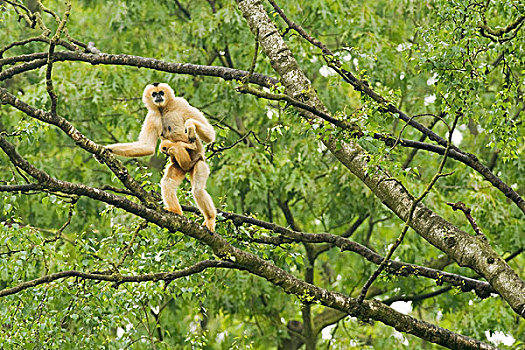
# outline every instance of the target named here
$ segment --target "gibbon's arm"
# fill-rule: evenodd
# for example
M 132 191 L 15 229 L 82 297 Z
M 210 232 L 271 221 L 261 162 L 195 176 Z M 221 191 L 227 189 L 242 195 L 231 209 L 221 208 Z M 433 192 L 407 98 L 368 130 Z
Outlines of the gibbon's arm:
M 195 140 L 195 132 L 201 140 L 207 143 L 215 142 L 215 132 L 212 126 L 197 108 L 191 107 L 191 112 L 185 116 L 185 131 L 187 132 L 189 141 L 192 142 Z
M 154 154 L 156 144 L 161 132 L 161 123 L 155 119 L 152 115 L 148 114 L 145 120 L 139 135 L 138 141 L 129 143 L 119 143 L 106 146 L 112 153 L 122 156 L 129 157 L 140 157 Z

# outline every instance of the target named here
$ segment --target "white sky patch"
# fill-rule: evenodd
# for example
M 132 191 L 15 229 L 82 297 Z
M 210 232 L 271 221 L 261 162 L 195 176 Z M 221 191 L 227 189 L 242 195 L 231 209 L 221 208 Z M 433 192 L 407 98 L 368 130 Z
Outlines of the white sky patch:
M 337 74 L 333 69 L 325 65 L 319 69 L 320 74 L 324 77 L 333 76 Z
M 401 52 L 411 48 L 412 47 L 412 43 L 406 42 L 407 43 L 402 43 L 397 46 L 396 50 L 399 52 Z
M 343 56 L 342 57 L 343 60 L 346 61 L 350 61 L 352 58 L 351 54 L 347 53 L 349 54 L 347 54 Z
M 313 56 L 310 60 L 310 62 L 315 63 L 319 60 L 318 59 L 317 56 Z
M 424 105 L 426 106 L 430 104 L 433 104 L 435 102 L 436 98 L 436 97 L 433 93 L 433 95 L 426 96 L 424 99 Z
M 394 331 L 393 336 L 395 338 L 399 340 L 403 345 L 408 346 L 409 344 L 408 340 L 407 340 L 403 334 L 397 331 Z
M 328 340 L 332 339 L 332 331 L 335 326 L 336 328 L 336 324 L 325 327 L 322 331 L 322 339 L 324 340 Z
M 428 79 L 426 83 L 427 83 L 428 86 L 434 85 L 439 79 L 438 80 L 438 76 L 435 72 L 433 75 L 433 76 Z
M 272 109 L 268 109 L 266 114 L 269 120 L 273 119 L 274 115 L 276 117 L 278 117 L 278 112 L 276 110 Z
M 402 301 L 397 301 L 393 303 L 392 302 L 391 306 L 393 309 L 399 312 L 405 314 L 409 314 L 411 311 L 412 313 L 412 302 L 410 301 L 406 302 Z
M 124 336 L 125 330 L 123 328 L 119 327 L 117 329 L 117 337 L 118 339 L 122 338 L 123 334 Z
M 217 343 L 222 343 L 224 340 L 227 334 L 228 334 L 227 331 L 223 331 L 225 332 L 221 332 L 217 334 L 216 339 Z
M 459 145 L 461 142 L 463 138 L 462 132 L 461 132 L 458 130 L 454 130 L 452 136 L 452 143 L 455 145 Z M 448 138 L 448 134 L 447 132 L 447 136 Z
M 493 332 L 491 335 L 489 331 L 485 331 L 485 334 L 488 340 L 494 344 L 498 346 L 501 342 L 502 343 L 507 346 L 511 346 L 515 343 L 515 339 L 510 335 L 502 333 L 504 332 L 499 331 Z
M 436 314 L 436 320 L 440 321 L 441 319 L 442 321 L 443 315 L 443 314 L 441 310 L 438 310 Z
M 405 73 L 403 72 L 401 72 L 399 78 L 401 79 L 399 80 L 404 80 L 405 76 Z
M 353 64 L 357 67 L 359 63 L 357 58 L 354 58 L 352 62 L 353 62 Z

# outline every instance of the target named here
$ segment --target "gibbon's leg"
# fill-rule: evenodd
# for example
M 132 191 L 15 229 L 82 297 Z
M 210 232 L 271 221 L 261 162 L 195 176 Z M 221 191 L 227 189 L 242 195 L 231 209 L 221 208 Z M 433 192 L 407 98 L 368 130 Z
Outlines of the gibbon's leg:
M 214 232 L 215 230 L 216 210 L 212 199 L 206 190 L 206 182 L 210 172 L 208 165 L 203 161 L 199 161 L 194 166 L 190 174 L 190 180 L 192 184 L 192 192 L 197 205 L 205 218 L 204 224 L 210 231 Z
M 165 209 L 178 215 L 182 215 L 182 210 L 177 197 L 177 188 L 181 183 L 185 176 L 186 172 L 176 167 L 172 164 L 169 164 L 161 181 L 161 192 L 163 200 L 165 207 Z

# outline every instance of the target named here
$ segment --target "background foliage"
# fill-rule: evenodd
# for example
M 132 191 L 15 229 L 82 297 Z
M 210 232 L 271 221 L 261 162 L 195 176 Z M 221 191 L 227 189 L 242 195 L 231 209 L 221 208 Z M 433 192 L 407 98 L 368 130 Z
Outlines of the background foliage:
M 235 92 L 239 82 L 226 82 L 210 77 L 179 75 L 139 68 L 69 62 L 54 64 L 53 76 L 59 100 L 58 112 L 89 138 L 100 144 L 135 140 L 146 112 L 140 99 L 144 85 L 154 81 L 167 82 L 214 123 L 217 134 L 216 144 L 207 147 L 211 172 L 208 187 L 217 207 L 308 232 L 345 233 L 357 219 L 366 218 L 351 238 L 384 255 L 404 224 L 381 204 L 319 141 L 319 134 L 290 107 Z M 314 1 L 281 2 L 286 14 L 324 42 L 345 62 L 345 66 L 406 112 L 429 126 L 439 114 L 450 125 L 457 112 L 462 114 L 453 138 L 454 144 L 475 155 L 518 193 L 523 193 L 524 142 L 525 37 L 521 28 L 511 40 L 503 41 L 481 35 L 480 25 L 486 20 L 490 28 L 504 27 L 525 12 L 522 1 Z M 2 298 L 0 306 L 0 348 L 186 349 L 274 348 L 292 336 L 286 325 L 302 318 L 301 301 L 255 276 L 243 272 L 217 269 L 174 281 L 170 285 L 152 282 L 120 285 L 70 278 Z M 213 256 L 212 251 L 192 239 L 150 225 L 138 231 L 141 220 L 119 209 L 85 198 L 75 199 L 43 192 L 30 194 L 5 193 L 0 202 L 0 284 L 3 288 L 53 272 L 66 270 L 105 271 L 118 264 L 128 243 L 135 237 L 131 252 L 120 265 L 122 275 L 179 269 Z M 249 70 L 255 43 L 234 1 L 79 1 L 74 1 L 67 27 L 71 36 L 85 42 L 92 41 L 102 52 L 158 58 L 162 61 L 226 66 Z M 421 134 L 379 111 L 377 105 L 351 88 L 327 66 L 317 50 L 290 30 L 284 38 L 331 112 L 358 122 L 366 133 L 359 141 L 371 154 L 371 161 L 390 171 L 417 197 L 436 172 L 441 156 L 421 151 L 406 165 L 411 149 L 388 146 L 374 138 L 374 133 L 390 133 L 417 140 Z M 476 172 L 457 161 L 448 160 L 444 169 L 453 174 L 440 180 L 425 200 L 425 205 L 468 232 L 474 232 L 462 213 L 452 211 L 446 202 L 464 201 L 491 244 L 504 258 L 525 247 L 522 212 Z M 0 107 L 0 125 L 27 160 L 57 178 L 98 187 L 107 184 L 117 185 L 117 179 L 90 155 L 80 149 L 63 133 L 7 106 Z M 523 348 L 525 325 L 499 297 L 482 299 L 454 288 L 436 297 L 410 301 L 410 314 L 454 331 L 485 341 L 499 331 L 513 339 L 500 348 Z M 440 347 L 400 333 L 380 323 L 367 324 L 348 317 L 331 324 L 318 336 L 318 345 L 333 349 L 428 349 Z M 330 249 L 315 258 L 315 284 L 355 297 L 376 267 L 354 253 Z M 266 233 L 264 229 L 236 224 L 220 219 L 217 232 L 231 242 L 269 260 L 302 279 L 310 262 L 303 244 L 285 244 L 279 247 L 248 244 L 246 238 Z M 400 260 L 474 277 L 472 270 L 457 266 L 411 230 L 395 255 Z M 414 296 L 441 289 L 430 279 L 383 274 L 372 291 L 381 301 L 401 295 Z M 49 109 L 44 67 L 2 82 L 9 91 L 35 107 Z M 165 159 L 162 153 L 140 159 L 123 159 L 127 169 L 149 190 L 158 191 Z M 41 34 L 20 21 L 13 7 L 0 1 L 0 47 Z M 2 184 L 24 183 L 23 178 L 4 153 L 0 154 Z M 4 57 L 48 51 L 46 43 L 32 43 L 7 50 Z M 275 77 L 268 59 L 259 53 L 255 71 Z M 520 254 L 509 263 L 523 278 L 525 261 Z M 193 205 L 187 181 L 178 194 L 184 204 Z M 65 10 L 62 2 L 50 1 L 45 5 L 60 15 Z M 440 120 L 432 130 L 446 138 L 447 129 Z M 268 4 L 268 10 L 283 31 L 287 27 Z M 57 25 L 48 14 L 41 14 L 53 32 Z M 320 315 L 324 307 L 312 305 L 313 315 Z M 60 231 L 70 214 L 70 224 Z M 201 222 L 198 215 L 186 214 Z

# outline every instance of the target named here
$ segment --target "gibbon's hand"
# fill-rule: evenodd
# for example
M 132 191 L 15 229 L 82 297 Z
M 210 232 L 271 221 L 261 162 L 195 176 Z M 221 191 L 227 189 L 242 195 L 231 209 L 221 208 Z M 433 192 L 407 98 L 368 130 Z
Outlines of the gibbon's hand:
M 188 137 L 188 141 L 191 143 L 195 142 L 196 138 L 196 128 L 194 123 L 190 120 L 187 120 L 185 124 L 185 133 L 186 133 Z

